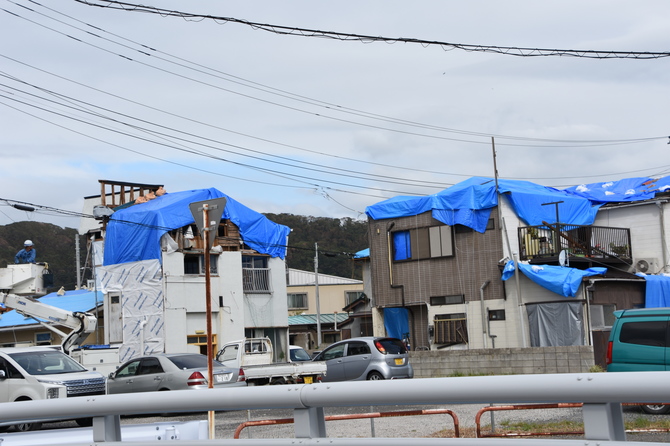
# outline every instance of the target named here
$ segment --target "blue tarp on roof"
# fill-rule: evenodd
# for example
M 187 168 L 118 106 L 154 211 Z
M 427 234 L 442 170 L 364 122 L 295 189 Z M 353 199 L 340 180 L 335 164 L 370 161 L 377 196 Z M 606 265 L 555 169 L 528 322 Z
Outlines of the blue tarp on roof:
M 670 307 L 670 276 L 654 275 L 636 274 L 642 277 L 646 280 L 645 303 L 645 308 L 655 308 Z
M 670 189 L 670 176 L 658 179 L 646 178 L 633 178 L 610 182 L 576 186 L 563 190 L 548 187 L 525 181 L 508 180 L 502 179 L 498 181 L 500 193 L 507 198 L 516 213 L 527 225 L 538 226 L 546 223 L 556 223 L 557 217 L 556 206 L 546 204 L 561 201 L 558 207 L 558 220 L 563 224 L 588 225 L 593 223 L 599 207 L 608 202 L 642 201 L 652 198 L 659 192 L 664 192 Z M 419 197 L 398 196 L 367 207 L 366 214 L 376 220 L 412 216 L 431 211 L 434 218 L 448 225 L 461 224 L 483 233 L 489 218 L 490 210 L 498 204 L 494 178 L 474 177 L 432 195 Z
M 291 228 L 272 222 L 261 214 L 248 208 L 214 188 L 169 193 L 147 202 L 116 211 L 112 216 L 109 222 L 105 239 L 104 266 L 122 263 L 161 258 L 160 238 L 167 232 L 194 223 L 194 220 L 189 207 L 190 203 L 225 197 L 227 200 L 222 219 L 228 219 L 239 227 L 242 239 L 249 246 L 259 252 L 283 259 L 286 253 L 287 238 Z
M 557 294 L 567 297 L 575 297 L 584 277 L 604 274 L 608 268 L 600 267 L 594 267 L 583 270 L 567 267 L 548 265 L 532 265 L 520 263 L 518 265 L 520 271 L 531 280 L 541 286 Z M 515 273 L 514 262 L 511 260 L 506 263 L 503 273 L 502 280 L 507 281 Z
M 667 177 L 656 180 L 646 177 L 642 178 L 632 178 L 615 181 L 586 184 L 575 186 L 565 189 L 568 193 L 586 198 L 595 203 L 622 202 L 629 202 L 640 201 L 650 199 L 655 197 L 656 192 L 662 192 L 670 188 L 670 182 Z
M 491 178 L 473 177 L 435 194 L 424 197 L 395 197 L 365 208 L 367 215 L 375 220 L 411 216 L 431 211 L 434 218 L 448 225 L 461 224 L 483 233 L 489 218 L 491 209 L 498 204 L 495 181 Z M 556 207 L 542 204 L 560 201 L 559 219 L 561 223 L 584 225 L 593 224 L 599 204 L 593 204 L 586 198 L 569 194 L 567 192 L 525 181 L 498 180 L 499 190 L 508 200 L 519 217 L 529 225 L 541 225 L 545 222 L 556 223 Z
M 38 299 L 41 302 L 67 311 L 78 312 L 89 312 L 98 305 L 102 305 L 103 299 L 103 293 L 98 291 L 96 300 L 96 292 L 85 290 L 74 290 L 72 291 L 67 291 L 61 296 L 56 293 L 50 293 Z M 0 328 L 28 325 L 33 325 L 37 323 L 34 318 L 27 318 L 13 310 L 3 313 L 0 317 Z

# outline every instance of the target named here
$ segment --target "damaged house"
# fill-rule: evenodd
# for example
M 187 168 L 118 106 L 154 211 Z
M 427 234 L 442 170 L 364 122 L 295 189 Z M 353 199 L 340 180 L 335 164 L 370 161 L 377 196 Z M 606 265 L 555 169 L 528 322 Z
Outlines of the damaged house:
M 267 336 L 272 340 L 278 357 L 285 355 L 288 347 L 288 316 L 284 258 L 290 229 L 271 221 L 214 188 L 166 193 L 161 185 L 126 183 L 101 180 L 101 195 L 85 198 L 84 214 L 96 214 L 97 220 L 83 220 L 79 232 L 89 237 L 93 250 L 96 289 L 104 293 L 104 343 L 119 347 L 119 362 L 137 355 L 159 352 L 206 352 L 207 338 L 205 256 L 210 256 L 212 333 L 214 349 L 226 342 L 244 337 Z M 205 252 L 203 240 L 188 206 L 192 203 L 221 198 L 227 199 L 211 250 Z
M 635 178 L 606 183 L 597 183 L 560 190 L 528 182 L 475 177 L 430 196 L 393 198 L 368 207 L 371 276 L 375 326 L 396 337 L 405 337 L 413 350 L 464 349 L 575 345 L 592 345 L 598 363 L 607 339 L 613 310 L 633 307 L 670 305 L 661 298 L 666 287 L 668 208 L 670 178 Z

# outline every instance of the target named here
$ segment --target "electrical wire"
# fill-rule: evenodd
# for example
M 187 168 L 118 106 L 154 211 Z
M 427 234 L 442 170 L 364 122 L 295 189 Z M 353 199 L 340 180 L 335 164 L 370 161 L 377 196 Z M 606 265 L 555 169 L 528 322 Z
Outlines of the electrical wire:
M 666 139 L 666 135 L 653 137 L 610 140 L 572 140 L 548 139 L 491 134 L 487 133 L 462 130 L 426 124 L 375 114 L 322 101 L 271 87 L 228 74 L 160 51 L 155 48 L 119 36 L 66 15 L 62 15 L 94 29 L 95 33 L 78 28 L 30 9 L 26 8 L 31 11 L 86 33 L 86 34 L 123 47 L 139 54 L 194 70 L 201 74 L 213 74 L 217 78 L 285 98 L 296 100 L 312 105 L 320 106 L 332 111 L 345 112 L 358 116 L 396 124 L 412 126 L 437 131 L 489 138 L 492 136 L 501 139 L 563 144 L 581 144 L 589 146 L 603 146 L 634 143 L 653 140 Z M 240 93 L 235 91 L 214 86 L 224 91 L 292 110 L 315 115 L 320 117 L 357 125 L 361 125 L 393 132 L 405 133 L 416 136 L 423 136 L 467 143 L 489 145 L 488 141 L 476 141 L 442 137 L 411 132 L 404 132 L 397 129 L 375 126 L 316 113 L 291 107 Z M 113 53 L 134 62 L 191 80 L 197 80 L 144 63 L 125 55 Z M 124 40 L 140 47 L 139 49 L 102 37 L 96 32 L 102 32 Z M 72 37 L 59 31 L 42 24 L 5 10 L 32 23 L 68 37 Z M 527 147 L 537 147 L 537 145 L 498 143 L 502 146 Z M 87 42 L 81 38 L 76 38 L 77 41 L 94 47 L 103 51 L 111 51 Z M 165 55 L 180 62 L 171 61 L 159 55 Z M 47 8 L 34 0 L 27 0 L 32 3 Z M 11 0 L 5 0 L 18 6 L 22 6 Z M 560 145 L 551 145 L 552 148 L 560 148 Z M 319 153 L 325 156 L 330 154 Z
M 612 140 L 610 141 L 606 140 L 596 141 L 594 142 L 601 143 L 605 141 L 609 143 L 619 143 L 638 142 L 646 140 L 656 139 L 661 138 L 665 139 L 665 135 L 664 137 L 644 138 L 640 139 L 628 140 Z M 460 176 L 469 177 L 473 174 L 465 174 L 449 173 L 433 172 L 435 173 L 439 173 L 447 175 L 456 175 Z M 451 185 L 451 183 L 444 183 L 434 183 L 442 186 Z M 310 186 L 317 188 L 317 190 L 322 187 L 317 184 L 313 184 Z M 408 193 L 403 191 L 401 192 L 397 191 L 385 190 L 381 191 L 391 192 Z M 145 55 L 149 55 L 148 51 L 140 52 Z M 298 160 L 289 159 L 290 161 L 295 162 L 302 162 Z M 365 173 L 357 172 L 357 174 L 364 175 L 370 175 Z M 338 183 L 338 184 L 350 186 L 350 185 L 343 183 Z M 421 180 L 406 180 L 409 181 L 413 181 L 417 182 Z M 39 3 L 32 1 L 32 3 L 40 5 Z M 542 177 L 545 180 L 552 178 Z M 141 129 L 144 131 L 150 131 L 147 129 Z M 474 134 L 477 132 L 471 132 L 468 134 Z M 403 167 L 402 169 L 407 170 L 409 169 Z M 452 129 L 449 129 L 457 132 L 459 131 Z M 245 150 L 251 150 L 246 148 L 242 148 Z M 16 5 L 17 3 L 9 1 Z M 391 166 L 394 167 L 399 168 L 401 167 L 395 166 Z M 342 169 L 342 171 L 347 171 L 346 169 Z M 154 136 L 157 136 L 155 132 L 154 131 Z M 127 59 L 132 60 L 131 57 Z M 323 155 L 328 155 L 326 154 L 320 153 Z M 562 141 L 560 140 L 553 140 L 556 141 Z M 40 26 L 44 26 L 41 23 Z M 81 39 L 75 39 L 79 41 Z M 358 159 L 353 161 L 359 161 Z M 316 165 L 314 162 L 312 165 Z M 422 183 L 426 183 L 423 180 Z M 144 46 L 148 49 L 149 47 Z M 393 117 L 389 119 L 394 119 Z M 374 128 L 379 128 L 378 126 Z M 499 137 L 504 137 L 503 135 Z M 579 142 L 584 142 L 583 140 Z M 308 179 L 313 179 L 312 177 Z M 10 14 L 17 15 L 12 13 Z M 556 146 L 552 146 L 552 148 L 554 147 Z M 325 195 L 327 196 L 327 192 Z M 18 5 L 21 6 L 23 5 Z M 485 134 L 480 134 L 483 135 Z M 470 142 L 472 141 L 467 141 Z M 271 142 L 274 143 L 276 142 Z M 272 156 L 274 155 L 269 155 Z M 606 175 L 601 175 L 604 176 Z
M 104 4 L 94 3 L 89 0 L 74 0 L 79 3 L 102 8 L 157 14 L 163 17 L 171 16 L 191 20 L 212 20 L 219 24 L 226 23 L 235 23 L 249 26 L 255 29 L 271 32 L 275 34 L 325 38 L 343 41 L 355 40 L 365 43 L 374 42 L 397 43 L 412 43 L 424 46 L 440 46 L 446 51 L 458 49 L 470 52 L 481 52 L 524 57 L 552 56 L 600 59 L 656 59 L 670 56 L 670 52 L 648 52 L 601 50 L 557 49 L 470 44 L 454 43 L 443 41 L 426 40 L 417 38 L 395 38 L 379 36 L 355 34 L 260 23 L 235 18 L 192 13 L 111 0 L 103 0 Z

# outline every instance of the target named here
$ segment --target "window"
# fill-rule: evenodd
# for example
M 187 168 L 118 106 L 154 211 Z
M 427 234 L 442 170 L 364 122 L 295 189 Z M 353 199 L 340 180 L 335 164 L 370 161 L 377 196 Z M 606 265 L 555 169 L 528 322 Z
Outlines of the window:
M 505 312 L 504 308 L 499 310 L 489 310 L 488 313 L 488 320 L 490 321 L 505 320 Z
M 344 352 L 345 346 L 346 344 L 342 343 L 344 344 L 337 345 L 331 348 L 324 351 L 322 359 L 327 361 L 327 360 L 339 358 L 344 356 Z
M 416 260 L 441 257 L 454 256 L 452 226 L 443 225 L 393 232 L 393 257 L 394 261 L 410 260 Z
M 242 264 L 243 268 L 247 268 L 260 269 L 268 268 L 268 257 L 264 256 L 242 256 Z
M 139 367 L 140 361 L 136 360 L 119 369 L 116 373 L 116 377 L 131 376 L 135 376 Z
M 6 378 L 13 379 L 25 379 L 23 375 L 8 361 L 5 359 L 0 357 L 0 370 L 4 370 Z
M 200 353 L 207 355 L 207 334 L 197 334 L 195 335 L 187 335 L 187 344 L 192 345 L 196 345 L 200 347 Z M 212 340 L 213 349 L 216 353 L 217 349 L 217 335 L 213 333 Z
M 141 361 L 140 366 L 138 370 L 137 375 L 143 375 L 161 373 L 163 372 L 162 366 L 160 364 L 158 358 L 146 358 Z
M 370 349 L 367 343 L 363 342 L 348 342 L 347 356 L 351 356 L 367 354 L 371 353 Z
M 621 326 L 620 341 L 623 343 L 627 343 L 651 346 L 658 346 L 663 347 L 666 345 L 667 325 L 667 321 L 647 321 L 645 322 L 629 322 L 625 323 Z
M 349 291 L 345 292 L 345 306 L 350 304 L 355 301 L 365 296 L 364 292 L 360 291 Z
M 436 344 L 451 345 L 468 342 L 467 321 L 465 313 L 456 313 L 452 314 L 446 314 L 436 315 L 434 319 L 434 341 Z
M 35 344 L 38 345 L 51 345 L 51 333 L 49 332 L 44 332 L 40 333 L 36 333 L 35 336 Z
M 287 293 L 288 305 L 288 309 L 304 309 L 308 308 L 308 302 L 306 293 Z
M 465 302 L 465 298 L 463 294 L 459 295 L 437 296 L 430 296 L 430 305 L 441 305 L 462 304 Z
M 242 256 L 243 278 L 243 287 L 245 293 L 271 293 L 270 271 L 268 267 L 268 256 Z
M 184 274 L 201 275 L 205 275 L 205 260 L 204 255 L 192 254 L 184 254 Z M 218 274 L 217 264 L 218 262 L 218 255 L 214 254 L 210 254 L 210 274 Z
M 338 333 L 324 333 L 322 334 L 323 338 L 323 343 L 328 344 L 334 343 L 339 341 L 340 339 L 340 334 Z

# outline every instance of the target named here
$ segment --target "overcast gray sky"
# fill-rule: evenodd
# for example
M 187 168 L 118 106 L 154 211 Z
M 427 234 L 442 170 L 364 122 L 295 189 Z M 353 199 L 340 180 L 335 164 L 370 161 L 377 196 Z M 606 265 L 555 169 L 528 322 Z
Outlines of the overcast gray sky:
M 472 176 L 494 176 L 491 136 L 495 139 L 499 176 L 559 187 L 624 178 L 667 175 L 670 171 L 669 144 L 670 57 L 649 60 L 560 57 L 522 57 L 408 43 L 346 41 L 272 33 L 242 24 L 208 19 L 195 20 L 85 5 L 72 0 L 0 0 L 0 95 L 1 155 L 0 198 L 81 212 L 83 197 L 100 193 L 98 179 L 164 184 L 168 192 L 213 187 L 257 211 L 332 217 L 363 218 L 364 207 L 396 195 L 431 194 Z M 461 44 L 556 49 L 649 52 L 669 52 L 670 2 L 658 1 L 372 1 L 368 2 L 148 0 L 144 4 L 196 14 L 284 26 L 363 35 L 410 38 Z M 77 217 L 19 211 L 0 201 L 0 225 L 29 219 L 78 228 Z

